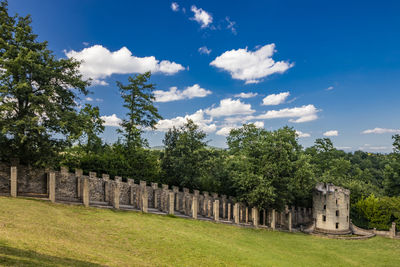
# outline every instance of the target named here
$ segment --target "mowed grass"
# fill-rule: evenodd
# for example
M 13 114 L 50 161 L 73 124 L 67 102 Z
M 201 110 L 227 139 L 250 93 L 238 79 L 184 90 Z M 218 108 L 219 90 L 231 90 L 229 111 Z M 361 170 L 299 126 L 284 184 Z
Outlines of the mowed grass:
M 0 265 L 29 266 L 330 266 L 400 266 L 400 241 L 377 237 L 367 240 L 335 240 L 300 234 L 277 232 L 265 230 L 247 229 L 228 225 L 134 212 L 117 211 L 59 204 L 52 204 L 48 202 L 28 199 L 0 197 Z

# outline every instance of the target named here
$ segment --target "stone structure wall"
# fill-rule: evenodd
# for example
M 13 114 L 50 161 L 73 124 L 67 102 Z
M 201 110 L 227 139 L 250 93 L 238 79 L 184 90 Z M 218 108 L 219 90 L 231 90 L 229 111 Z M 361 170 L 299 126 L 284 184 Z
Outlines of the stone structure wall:
M 313 197 L 313 209 L 315 228 L 316 231 L 324 232 L 332 234 L 344 234 L 350 232 L 350 219 L 349 215 L 350 203 L 350 191 L 346 189 L 330 184 L 318 183 L 314 190 Z
M 6 164 L 2 163 L 0 163 L 0 195 L 5 194 L 10 194 L 10 166 Z
M 159 186 L 156 182 L 149 185 L 144 181 L 135 181 L 129 178 L 125 183 L 121 177 L 115 177 L 113 181 L 106 173 L 99 177 L 95 172 L 91 172 L 87 175 L 83 175 L 81 170 L 76 170 L 73 174 L 66 168 L 61 168 L 61 171 L 43 170 L 36 170 L 22 166 L 13 167 L 3 164 L 0 168 L 0 193 L 13 196 L 12 192 L 16 192 L 15 196 L 20 195 L 46 196 L 53 202 L 78 202 L 86 206 L 90 205 L 112 207 L 120 209 L 140 210 L 144 212 L 156 212 L 197 219 L 217 221 L 227 223 L 234 223 L 249 226 L 279 228 L 289 230 L 294 226 L 305 224 L 311 221 L 312 215 L 309 209 L 299 208 L 287 208 L 281 212 L 273 210 L 258 210 L 257 208 L 249 207 L 242 203 L 238 203 L 233 197 L 206 192 L 201 193 L 197 190 L 191 191 L 186 188 L 179 188 L 175 186 L 171 188 L 167 185 Z
M 17 176 L 17 193 L 20 195 L 32 195 L 41 196 L 39 195 L 46 196 L 47 194 L 47 176 L 45 170 L 41 169 L 34 169 L 30 167 L 24 166 L 19 166 Z
M 69 201 L 73 202 L 77 202 L 79 201 L 78 192 L 78 181 L 75 174 L 69 173 L 66 169 L 62 169 L 61 172 L 56 172 L 56 200 Z

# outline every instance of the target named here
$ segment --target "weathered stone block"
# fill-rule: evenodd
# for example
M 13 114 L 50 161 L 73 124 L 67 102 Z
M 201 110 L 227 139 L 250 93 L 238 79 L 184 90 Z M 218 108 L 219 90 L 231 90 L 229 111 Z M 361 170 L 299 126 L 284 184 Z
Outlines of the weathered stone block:
M 15 166 L 11 166 L 10 184 L 10 193 L 11 197 L 17 197 L 17 167 Z
M 173 192 L 169 192 L 169 209 L 168 213 L 172 215 L 174 214 L 174 209 L 175 193 Z
M 214 201 L 214 219 L 215 221 L 219 221 L 219 201 L 218 199 Z
M 193 196 L 192 205 L 192 217 L 193 219 L 197 219 L 198 213 L 198 198 L 195 194 L 195 196 Z
M 82 198 L 84 206 L 87 207 L 89 206 L 89 178 L 87 177 L 82 177 Z
M 49 173 L 48 174 L 48 190 L 49 200 L 53 203 L 55 203 L 56 197 L 56 187 L 55 172 L 51 172 Z

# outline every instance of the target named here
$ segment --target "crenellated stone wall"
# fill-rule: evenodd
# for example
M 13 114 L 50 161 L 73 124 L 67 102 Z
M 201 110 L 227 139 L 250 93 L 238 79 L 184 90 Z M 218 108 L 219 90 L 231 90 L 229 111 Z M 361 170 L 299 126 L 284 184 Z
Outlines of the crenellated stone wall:
M 311 209 L 288 207 L 280 213 L 272 209 L 260 210 L 254 207 L 249 207 L 242 203 L 237 202 L 234 197 L 195 190 L 191 192 L 188 188 L 180 188 L 175 186 L 161 185 L 161 187 L 156 183 L 149 184 L 145 181 L 137 181 L 128 178 L 125 183 L 122 178 L 117 176 L 112 179 L 106 174 L 102 174 L 100 178 L 94 171 L 84 176 L 82 170 L 77 169 L 73 174 L 67 168 L 63 168 L 59 171 L 47 170 L 36 170 L 22 166 L 14 167 L 3 164 L 0 168 L 0 194 L 12 195 L 15 190 L 15 195 L 36 196 L 46 197 L 53 202 L 76 203 L 81 203 L 86 206 L 111 207 L 118 209 L 134 210 L 164 214 L 171 214 L 181 217 L 235 224 L 246 226 L 287 230 L 291 231 L 293 227 L 306 224 L 312 221 Z

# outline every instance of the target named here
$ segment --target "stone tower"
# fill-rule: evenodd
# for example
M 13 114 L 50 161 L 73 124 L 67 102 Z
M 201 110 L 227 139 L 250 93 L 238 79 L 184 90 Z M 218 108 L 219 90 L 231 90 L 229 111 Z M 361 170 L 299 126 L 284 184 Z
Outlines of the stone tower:
M 313 214 L 315 230 L 317 232 L 331 234 L 347 234 L 351 233 L 350 226 L 349 210 L 350 208 L 350 191 L 332 184 L 318 183 L 315 188 L 313 194 Z

